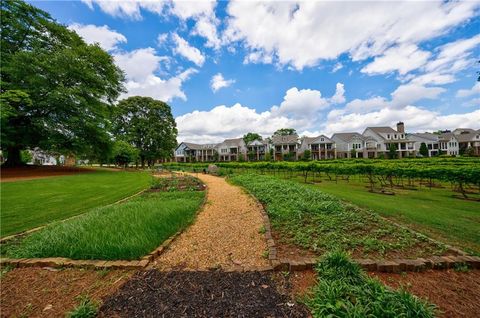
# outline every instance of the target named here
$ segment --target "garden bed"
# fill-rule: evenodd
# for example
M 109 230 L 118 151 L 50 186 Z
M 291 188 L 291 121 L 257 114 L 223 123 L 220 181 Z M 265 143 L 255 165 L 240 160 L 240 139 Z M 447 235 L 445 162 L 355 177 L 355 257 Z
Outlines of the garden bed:
M 437 255 L 457 255 L 456 251 L 450 250 L 444 245 L 430 240 L 426 237 L 412 232 L 407 229 L 396 225 L 375 214 L 350 204 L 345 203 L 310 186 L 263 175 L 236 175 L 231 178 L 232 182 L 242 186 L 255 196 L 264 206 L 270 218 L 277 248 L 277 258 L 288 258 L 293 254 L 299 255 L 303 254 L 321 256 L 327 251 L 338 250 L 348 251 L 354 258 L 387 259 L 412 259 Z
M 204 193 L 196 191 L 175 191 L 169 192 L 146 193 L 133 198 L 126 202 L 95 209 L 76 218 L 62 222 L 54 223 L 26 237 L 15 245 L 8 246 L 5 255 L 11 258 L 35 258 L 64 257 L 76 260 L 135 260 L 152 251 L 171 236 L 191 223 L 204 197 Z
M 168 174 L 161 175 L 156 175 L 152 182 L 151 189 L 150 191 L 154 192 L 159 191 L 165 192 L 172 191 L 202 191 L 206 189 L 206 185 L 202 181 L 197 178 L 188 175 Z
M 308 310 L 302 305 L 295 302 L 287 293 L 283 294 L 277 289 L 277 285 L 268 272 L 233 272 L 211 271 L 162 272 L 154 270 L 138 273 L 118 291 L 107 299 L 100 309 L 99 317 L 123 317 L 152 316 L 171 317 L 309 317 Z

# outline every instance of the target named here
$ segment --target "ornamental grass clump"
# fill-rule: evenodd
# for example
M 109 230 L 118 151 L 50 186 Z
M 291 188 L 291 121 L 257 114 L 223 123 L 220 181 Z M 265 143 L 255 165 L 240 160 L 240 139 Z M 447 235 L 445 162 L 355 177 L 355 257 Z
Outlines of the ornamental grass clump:
M 312 289 L 312 294 L 305 299 L 305 303 L 310 309 L 313 317 L 422 317 L 427 318 L 435 316 L 435 307 L 402 289 L 396 291 L 389 288 L 376 279 L 370 277 L 361 269 L 359 265 L 351 261 L 345 252 L 330 252 L 315 266 L 318 277 L 318 284 Z

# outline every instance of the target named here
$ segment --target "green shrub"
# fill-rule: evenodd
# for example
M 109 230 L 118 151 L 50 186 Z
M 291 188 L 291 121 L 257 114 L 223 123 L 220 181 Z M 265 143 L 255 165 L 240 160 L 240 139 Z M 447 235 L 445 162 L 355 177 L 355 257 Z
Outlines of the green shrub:
M 434 317 L 434 306 L 403 290 L 395 291 L 387 287 L 377 280 L 368 276 L 356 263 L 352 262 L 344 252 L 330 252 L 317 264 L 318 283 L 313 289 L 313 293 L 304 301 L 312 313 L 313 317 Z

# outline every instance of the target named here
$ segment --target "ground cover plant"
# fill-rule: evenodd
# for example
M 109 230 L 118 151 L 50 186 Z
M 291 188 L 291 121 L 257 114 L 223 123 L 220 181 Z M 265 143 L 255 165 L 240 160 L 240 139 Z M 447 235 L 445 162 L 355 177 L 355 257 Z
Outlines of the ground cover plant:
M 112 203 L 136 193 L 148 187 L 151 177 L 149 173 L 143 172 L 133 172 L 100 170 L 92 173 L 47 178 L 43 179 L 2 183 L 1 200 L 1 237 L 16 233 L 57 220 L 61 220 L 87 211 L 93 208 Z
M 192 176 L 186 175 L 170 174 L 172 175 L 166 175 L 156 177 L 152 179 L 151 188 L 152 190 L 165 191 L 200 191 L 205 189 L 205 186 L 199 179 Z
M 403 290 L 395 291 L 385 286 L 378 280 L 370 277 L 361 269 L 359 265 L 351 261 L 345 253 L 339 252 L 332 252 L 327 255 L 317 264 L 316 269 L 318 276 L 318 283 L 313 289 L 312 295 L 306 299 L 306 304 L 310 309 L 313 317 L 435 317 L 435 307 Z
M 443 245 L 430 242 L 424 236 L 415 234 L 403 228 L 398 227 L 375 214 L 343 202 L 338 199 L 315 188 L 294 181 L 284 180 L 272 176 L 253 174 L 239 174 L 229 178 L 233 183 L 242 186 L 255 196 L 265 207 L 272 223 L 273 229 L 279 232 L 282 241 L 296 245 L 314 252 L 319 255 L 332 250 L 343 250 L 352 252 L 355 257 L 384 258 L 395 258 L 400 257 L 413 258 L 422 256 L 441 255 L 448 252 Z
M 75 259 L 97 259 L 112 260 L 119 259 L 130 260 L 137 259 L 153 250 L 169 237 L 192 222 L 204 196 L 204 192 L 196 191 L 178 191 L 174 192 L 149 192 L 123 203 L 97 208 L 76 218 L 62 222 L 53 223 L 45 228 L 26 237 L 18 246 L 12 247 L 7 251 L 7 256 L 17 258 L 56 257 L 65 257 Z

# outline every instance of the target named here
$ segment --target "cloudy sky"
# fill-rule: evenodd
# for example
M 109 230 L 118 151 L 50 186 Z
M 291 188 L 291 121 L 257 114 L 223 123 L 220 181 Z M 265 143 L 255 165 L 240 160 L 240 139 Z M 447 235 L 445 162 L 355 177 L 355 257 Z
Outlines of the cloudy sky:
M 80 1 L 29 1 L 80 34 L 89 43 L 97 42 L 114 57 L 117 64 L 125 71 L 127 92 L 123 97 L 138 95 L 148 96 L 165 101 L 171 105 L 179 130 L 179 141 L 216 142 L 224 138 L 240 136 L 251 130 L 267 136 L 278 128 L 292 127 L 302 134 L 312 135 L 351 131 L 362 131 L 366 125 L 393 125 L 400 120 L 405 122 L 407 131 L 424 131 L 460 127 L 480 128 L 480 83 L 476 82 L 480 56 L 480 1 L 375 2 L 371 1 L 274 2 L 240 1 L 121 1 L 84 0 Z

